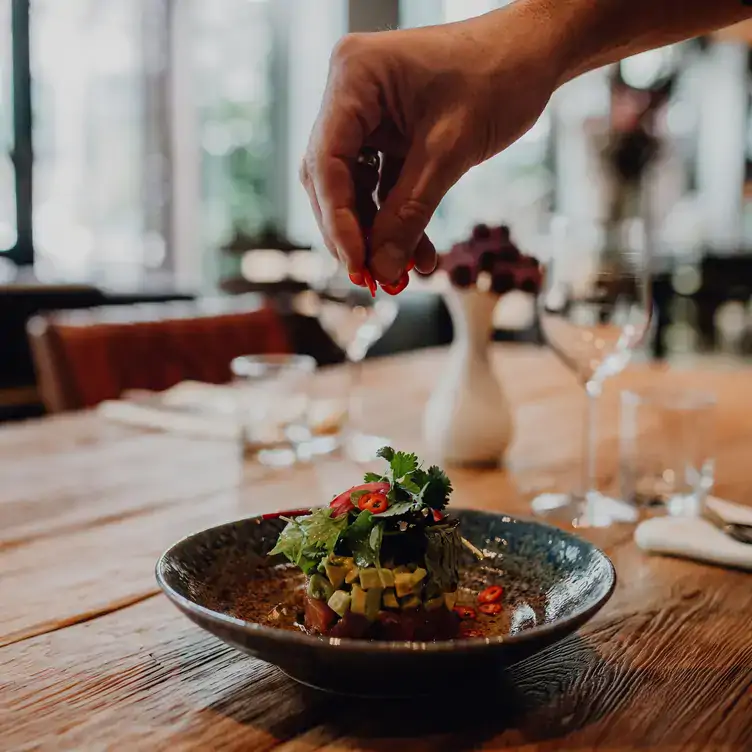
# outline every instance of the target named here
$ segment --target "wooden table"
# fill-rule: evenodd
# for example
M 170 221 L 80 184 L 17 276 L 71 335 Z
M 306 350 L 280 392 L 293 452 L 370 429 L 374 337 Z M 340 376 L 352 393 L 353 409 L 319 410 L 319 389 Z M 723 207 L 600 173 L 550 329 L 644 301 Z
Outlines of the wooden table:
M 358 476 L 358 468 L 334 461 L 254 478 L 240 475 L 237 451 L 220 442 L 146 432 L 106 422 L 95 414 L 77 413 L 0 430 L 0 750 L 55 749 L 96 750 L 227 749 L 266 750 L 661 749 L 752 750 L 752 575 L 691 562 L 647 556 L 635 549 L 628 526 L 586 533 L 612 557 L 619 575 L 618 588 L 609 604 L 577 635 L 513 669 L 500 694 L 467 686 L 461 713 L 446 707 L 378 705 L 318 694 L 293 683 L 273 667 L 238 654 L 191 624 L 158 593 L 152 570 L 160 551 L 187 532 L 252 513 L 323 501 Z M 455 504 L 525 513 L 531 492 L 576 481 L 582 396 L 570 375 L 547 352 L 518 346 L 495 350 L 496 363 L 517 417 L 517 436 L 506 471 L 454 470 Z M 719 370 L 666 373 L 639 367 L 619 377 L 606 396 L 601 447 L 605 479 L 611 478 L 615 446 L 614 395 L 618 386 L 672 378 L 672 383 L 701 385 L 719 392 L 718 493 L 737 500 L 752 497 L 752 372 Z M 388 432 L 396 444 L 420 450 L 420 410 L 445 353 L 430 351 L 371 363 L 366 370 L 373 430 Z

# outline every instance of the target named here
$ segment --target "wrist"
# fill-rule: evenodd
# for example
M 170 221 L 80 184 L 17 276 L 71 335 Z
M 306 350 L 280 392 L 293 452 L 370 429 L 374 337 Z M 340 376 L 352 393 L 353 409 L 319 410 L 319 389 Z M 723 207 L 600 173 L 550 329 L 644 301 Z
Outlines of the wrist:
M 553 90 L 557 89 L 562 85 L 588 69 L 589 52 L 586 37 L 583 33 L 582 23 L 577 12 L 579 4 L 576 0 L 518 0 L 512 7 L 516 6 L 522 23 L 527 27 L 530 38 L 534 40 L 544 64 L 549 68 L 554 79 Z
M 503 73 L 508 71 L 510 52 L 514 51 L 516 60 L 522 60 L 525 67 L 538 72 L 548 84 L 551 93 L 586 69 L 587 59 L 585 46 L 574 22 L 576 3 L 565 0 L 517 0 L 512 4 L 474 20 L 482 22 L 489 37 L 495 41 L 495 59 L 498 69 Z

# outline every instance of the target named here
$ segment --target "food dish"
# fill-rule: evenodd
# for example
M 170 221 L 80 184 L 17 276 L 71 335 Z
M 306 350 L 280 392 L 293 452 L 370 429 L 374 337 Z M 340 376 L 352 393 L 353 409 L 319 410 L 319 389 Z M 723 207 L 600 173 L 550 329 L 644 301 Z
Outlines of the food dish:
M 468 602 L 469 590 L 460 588 L 459 564 L 463 546 L 458 521 L 445 512 L 452 489 L 448 476 L 438 467 L 422 468 L 416 455 L 384 447 L 378 453 L 386 465 L 382 474 L 367 473 L 363 483 L 352 487 L 335 497 L 329 507 L 288 518 L 272 554 L 282 554 L 306 575 L 305 589 L 297 589 L 285 609 L 285 618 L 276 607 L 271 618 L 286 626 L 297 626 L 312 634 L 394 641 L 450 639 L 458 636 L 462 622 L 475 618 L 479 612 Z M 502 587 L 493 584 L 484 594 L 488 601 L 480 605 L 486 615 L 500 614 Z
M 615 585 L 615 572 L 606 555 L 590 543 L 560 529 L 498 513 L 460 509 L 452 513 L 466 542 L 460 549 L 458 592 L 465 588 L 474 595 L 457 603 L 479 609 L 477 594 L 489 586 L 501 586 L 501 613 L 480 616 L 473 622 L 461 622 L 454 638 L 368 639 L 308 633 L 285 611 L 297 592 L 306 592 L 306 574 L 280 554 L 270 555 L 294 511 L 260 515 L 201 531 L 175 544 L 157 562 L 157 582 L 173 603 L 194 622 L 234 647 L 276 665 L 298 681 L 332 691 L 367 696 L 407 696 L 440 693 L 449 685 L 467 686 L 468 680 L 489 681 L 495 671 L 541 650 L 576 630 L 596 613 L 609 598 Z M 307 515 L 310 510 L 301 510 L 296 514 Z M 481 560 L 472 551 L 481 551 Z

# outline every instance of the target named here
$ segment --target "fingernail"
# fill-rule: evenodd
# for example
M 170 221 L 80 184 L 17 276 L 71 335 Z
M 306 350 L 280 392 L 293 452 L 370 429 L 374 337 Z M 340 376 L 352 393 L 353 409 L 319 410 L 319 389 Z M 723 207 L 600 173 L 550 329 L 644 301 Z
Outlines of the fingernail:
M 371 264 L 371 268 L 380 279 L 390 284 L 392 284 L 399 280 L 405 268 L 406 259 L 404 252 L 395 245 L 391 243 L 387 243 L 376 250 L 373 254 Z
M 349 279 L 354 285 L 362 287 L 366 286 L 366 284 L 362 273 L 356 272 L 349 272 Z

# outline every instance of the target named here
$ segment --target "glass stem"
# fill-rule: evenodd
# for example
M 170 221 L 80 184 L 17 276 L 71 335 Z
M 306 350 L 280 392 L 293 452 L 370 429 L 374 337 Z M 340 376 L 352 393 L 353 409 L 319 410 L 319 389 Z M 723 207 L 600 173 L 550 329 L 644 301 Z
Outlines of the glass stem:
M 585 385 L 586 399 L 586 413 L 584 425 L 584 452 L 582 492 L 585 500 L 596 488 L 597 446 L 598 400 L 602 392 L 602 385 L 600 381 L 592 380 Z

